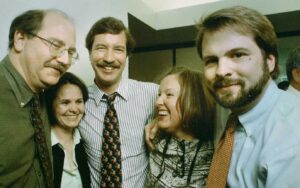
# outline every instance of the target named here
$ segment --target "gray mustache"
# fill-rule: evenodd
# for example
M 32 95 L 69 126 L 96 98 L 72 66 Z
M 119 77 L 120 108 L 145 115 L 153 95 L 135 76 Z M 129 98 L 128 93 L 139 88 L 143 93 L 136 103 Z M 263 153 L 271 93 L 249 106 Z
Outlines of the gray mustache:
M 68 67 L 68 66 L 61 63 L 54 64 L 48 63 L 46 63 L 45 66 L 51 68 L 58 70 L 61 74 L 67 71 Z

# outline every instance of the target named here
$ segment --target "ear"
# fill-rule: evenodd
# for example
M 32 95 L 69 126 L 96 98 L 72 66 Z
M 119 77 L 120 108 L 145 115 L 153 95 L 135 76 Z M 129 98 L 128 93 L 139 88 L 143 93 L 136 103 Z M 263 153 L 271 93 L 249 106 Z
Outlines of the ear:
M 300 83 L 300 69 L 294 68 L 292 71 L 292 77 L 295 82 Z
M 23 33 L 25 32 L 20 31 L 16 30 L 18 31 L 15 31 L 14 36 L 14 49 L 18 52 L 22 51 L 24 47 L 25 43 L 25 39 L 27 39 L 27 36 Z
M 266 60 L 267 62 L 268 67 L 270 74 L 273 70 L 274 71 L 276 63 L 276 60 L 274 55 L 270 54 L 267 58 Z

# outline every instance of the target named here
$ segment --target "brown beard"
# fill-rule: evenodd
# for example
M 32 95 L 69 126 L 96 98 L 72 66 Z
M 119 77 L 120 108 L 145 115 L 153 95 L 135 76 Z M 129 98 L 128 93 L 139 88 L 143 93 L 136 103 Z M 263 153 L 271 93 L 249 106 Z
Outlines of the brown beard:
M 214 97 L 217 102 L 223 107 L 232 109 L 235 108 L 240 108 L 245 106 L 249 104 L 257 98 L 262 92 L 268 81 L 270 77 L 269 71 L 266 60 L 262 65 L 263 73 L 257 82 L 251 87 L 247 90 L 242 89 L 245 87 L 245 83 L 242 79 L 233 80 L 225 76 L 219 76 L 215 81 L 213 84 L 213 88 L 210 88 L 210 92 Z M 229 84 L 238 84 L 241 86 L 241 90 L 236 98 L 232 99 L 223 99 L 219 97 L 216 91 L 218 88 L 224 85 L 228 85 Z M 229 94 L 224 98 L 229 98 L 231 94 Z

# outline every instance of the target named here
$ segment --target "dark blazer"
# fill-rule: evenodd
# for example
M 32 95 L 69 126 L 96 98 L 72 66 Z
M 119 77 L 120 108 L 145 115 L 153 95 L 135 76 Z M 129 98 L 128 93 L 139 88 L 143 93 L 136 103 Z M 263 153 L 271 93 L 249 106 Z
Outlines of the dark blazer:
M 75 156 L 81 178 L 83 188 L 90 188 L 91 186 L 90 175 L 90 171 L 87 162 L 87 158 L 83 145 L 82 140 L 80 140 L 80 143 L 75 146 Z M 65 156 L 63 150 L 58 146 L 60 145 L 56 144 L 52 146 L 53 161 L 54 175 L 54 187 L 56 188 L 60 188 L 61 184 L 64 160 Z

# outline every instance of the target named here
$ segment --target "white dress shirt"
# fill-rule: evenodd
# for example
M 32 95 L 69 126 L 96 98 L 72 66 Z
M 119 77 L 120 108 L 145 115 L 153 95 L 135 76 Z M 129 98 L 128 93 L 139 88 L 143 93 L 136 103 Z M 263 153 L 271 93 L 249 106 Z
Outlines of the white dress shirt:
M 148 164 L 148 158 L 144 138 L 144 127 L 154 117 L 154 106 L 158 90 L 158 85 L 151 83 L 141 82 L 129 79 L 123 79 L 120 84 L 116 92 L 118 93 L 114 102 L 114 106 L 116 110 L 118 118 L 120 131 L 121 150 L 122 160 L 122 188 L 143 188 L 145 181 Z M 85 115 L 80 124 L 79 128 L 84 144 L 88 159 L 88 163 L 90 167 L 92 187 L 100 187 L 99 180 L 101 165 L 101 155 L 102 143 L 103 121 L 107 108 L 106 101 L 102 97 L 105 93 L 101 91 L 95 84 L 89 87 L 89 100 L 86 102 Z

